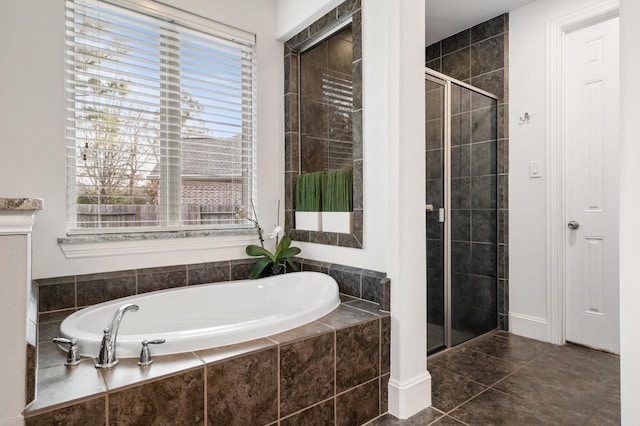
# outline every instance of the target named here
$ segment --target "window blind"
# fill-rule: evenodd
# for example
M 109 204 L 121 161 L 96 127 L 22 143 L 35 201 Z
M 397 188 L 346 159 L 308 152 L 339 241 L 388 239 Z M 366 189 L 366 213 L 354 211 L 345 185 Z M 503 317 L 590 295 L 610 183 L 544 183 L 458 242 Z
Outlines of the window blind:
M 69 233 L 126 232 L 132 231 L 238 227 L 245 223 L 235 215 L 235 208 L 249 203 L 255 197 L 256 101 L 255 36 L 155 2 L 139 2 L 84 0 L 67 0 L 66 5 L 66 50 L 67 220 Z

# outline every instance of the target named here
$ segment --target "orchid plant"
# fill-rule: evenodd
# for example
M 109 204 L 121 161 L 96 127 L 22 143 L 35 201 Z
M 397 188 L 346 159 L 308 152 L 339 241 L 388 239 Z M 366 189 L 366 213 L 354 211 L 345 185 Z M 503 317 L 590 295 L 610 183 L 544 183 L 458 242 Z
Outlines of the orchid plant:
M 291 238 L 285 234 L 279 242 L 279 235 L 282 229 L 280 226 L 276 226 L 272 232 L 265 234 L 258 221 L 257 215 L 252 200 L 251 205 L 253 212 L 253 217 L 249 217 L 245 208 L 241 207 L 236 207 L 236 215 L 238 218 L 245 219 L 252 223 L 256 228 L 260 245 L 248 245 L 246 248 L 246 254 L 250 256 L 262 256 L 263 258 L 258 261 L 251 270 L 249 274 L 250 279 L 259 278 L 267 266 L 271 267 L 273 272 L 282 267 L 286 272 L 286 264 L 289 264 L 294 271 L 300 270 L 291 259 L 302 251 L 297 247 L 291 247 Z M 276 238 L 276 247 L 275 252 L 271 252 L 264 247 L 265 237 L 269 239 Z

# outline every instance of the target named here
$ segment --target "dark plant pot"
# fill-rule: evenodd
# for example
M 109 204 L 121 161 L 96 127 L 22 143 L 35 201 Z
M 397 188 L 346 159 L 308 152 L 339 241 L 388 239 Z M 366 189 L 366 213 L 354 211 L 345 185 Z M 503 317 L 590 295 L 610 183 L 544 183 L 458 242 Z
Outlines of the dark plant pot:
M 287 269 L 288 269 L 286 264 L 271 264 L 264 268 L 264 269 L 260 275 L 261 278 L 277 275 L 284 274 L 288 272 Z
M 278 275 L 286 273 L 286 265 L 284 264 L 271 264 L 270 267 L 271 274 L 269 275 Z

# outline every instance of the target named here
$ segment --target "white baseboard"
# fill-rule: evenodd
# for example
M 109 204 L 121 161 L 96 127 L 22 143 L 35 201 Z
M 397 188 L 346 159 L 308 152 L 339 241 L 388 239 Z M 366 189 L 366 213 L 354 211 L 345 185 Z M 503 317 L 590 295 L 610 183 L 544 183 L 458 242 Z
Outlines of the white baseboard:
M 542 341 L 547 342 L 548 341 L 548 324 L 547 319 L 511 312 L 509 314 L 509 331 L 514 334 Z
M 430 406 L 431 406 L 431 378 L 430 373 L 426 372 L 410 380 L 401 383 L 393 379 L 393 377 L 389 380 L 388 393 L 389 413 L 400 419 L 406 419 Z

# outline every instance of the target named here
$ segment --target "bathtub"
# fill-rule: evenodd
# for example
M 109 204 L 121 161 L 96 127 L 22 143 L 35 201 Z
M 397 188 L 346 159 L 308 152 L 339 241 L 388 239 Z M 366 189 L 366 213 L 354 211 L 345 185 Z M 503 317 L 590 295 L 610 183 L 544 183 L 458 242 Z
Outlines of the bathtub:
M 84 356 L 97 357 L 104 329 L 117 309 L 125 303 L 136 303 L 140 310 L 125 314 L 120 325 L 117 341 L 117 358 L 139 357 L 142 340 L 165 338 L 166 343 L 152 346 L 152 355 L 165 355 L 212 348 L 246 341 L 279 333 L 318 319 L 335 309 L 340 303 L 337 283 L 328 275 L 315 272 L 299 272 L 258 279 L 189 286 L 131 296 L 102 303 L 85 308 L 70 315 L 61 323 L 60 332 L 64 337 L 77 339 L 80 354 Z

